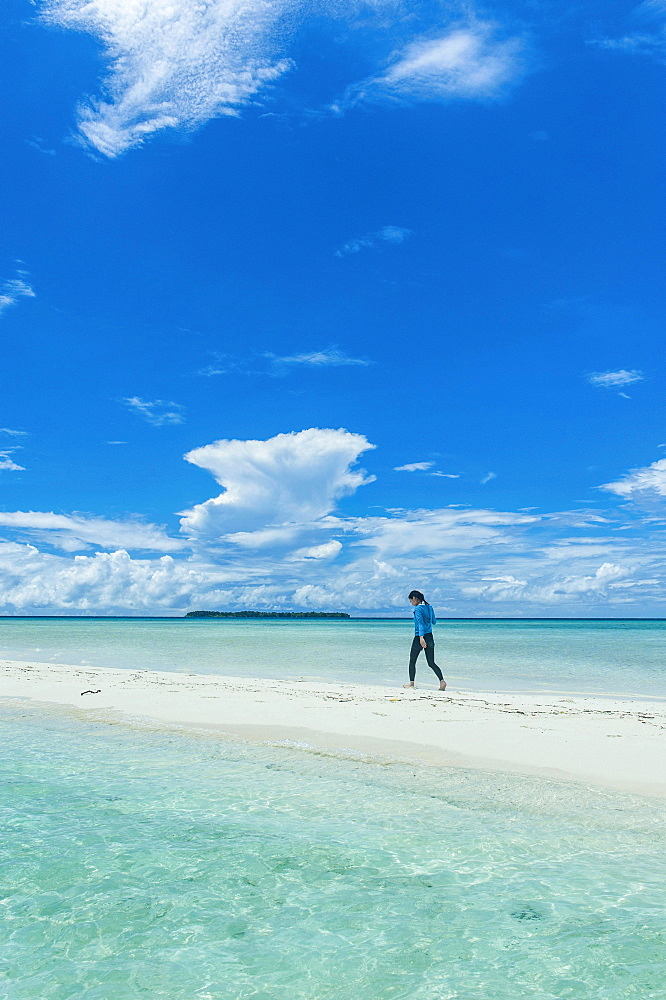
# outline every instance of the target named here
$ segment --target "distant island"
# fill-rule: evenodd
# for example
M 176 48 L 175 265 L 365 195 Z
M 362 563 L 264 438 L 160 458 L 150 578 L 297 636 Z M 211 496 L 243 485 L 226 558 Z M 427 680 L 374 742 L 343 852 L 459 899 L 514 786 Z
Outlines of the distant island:
M 344 613 L 310 612 L 269 612 L 253 611 L 225 612 L 200 610 L 186 613 L 185 617 L 196 618 L 242 618 L 246 619 L 269 618 L 306 619 L 351 619 L 351 615 Z

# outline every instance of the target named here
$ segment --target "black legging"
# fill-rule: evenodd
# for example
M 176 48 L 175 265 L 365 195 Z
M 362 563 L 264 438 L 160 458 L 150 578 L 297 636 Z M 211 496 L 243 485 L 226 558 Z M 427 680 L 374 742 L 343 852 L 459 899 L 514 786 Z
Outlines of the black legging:
M 443 679 L 443 675 L 434 658 L 434 638 L 432 633 L 428 633 L 423 636 L 426 642 L 425 653 L 427 663 L 441 682 Z M 409 668 L 409 679 L 410 683 L 414 683 L 416 672 L 416 662 L 422 650 L 419 636 L 415 636 L 413 640 L 410 653 Z

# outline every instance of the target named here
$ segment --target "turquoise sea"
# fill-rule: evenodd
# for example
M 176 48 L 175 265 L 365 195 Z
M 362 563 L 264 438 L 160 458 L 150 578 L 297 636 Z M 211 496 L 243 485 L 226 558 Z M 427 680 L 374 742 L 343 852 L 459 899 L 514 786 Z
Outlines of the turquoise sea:
M 391 685 L 403 680 L 413 631 L 411 620 L 289 621 L 69 618 L 0 618 L 0 658 L 144 669 L 266 677 L 300 678 Z M 460 620 L 440 622 L 436 627 L 437 659 L 452 688 L 510 691 L 520 690 L 632 695 L 654 697 L 666 697 L 666 621 L 606 620 Z M 416 678 L 430 685 L 434 677 L 423 662 Z
M 417 767 L 351 752 L 324 752 L 298 745 L 240 742 L 208 730 L 120 720 L 109 714 L 1 701 L 0 802 L 0 1000 L 133 1000 L 142 996 L 180 1000 L 570 1000 L 666 1000 L 664 802 L 580 784 L 459 768 Z M 293 622 L 61 619 L 0 619 L 0 657 L 123 667 L 353 680 L 384 684 L 402 680 L 410 621 Z M 462 687 L 549 689 L 662 695 L 666 632 L 662 622 L 474 622 L 443 623 L 438 630 L 439 660 Z
M 663 908 L 666 868 L 663 844 L 664 805 L 642 798 L 545 780 L 453 769 L 415 768 L 352 755 L 328 755 L 285 746 L 251 745 L 175 728 L 130 725 L 14 704 L 2 708 L 0 995 L 5 1000 L 132 1000 L 141 996 L 185 1000 L 468 1000 L 665 998 L 666 990 Z

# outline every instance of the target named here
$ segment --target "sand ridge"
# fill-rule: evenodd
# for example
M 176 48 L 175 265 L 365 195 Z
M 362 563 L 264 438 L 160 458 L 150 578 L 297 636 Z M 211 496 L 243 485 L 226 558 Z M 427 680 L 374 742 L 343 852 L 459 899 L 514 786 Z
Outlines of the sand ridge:
M 431 764 L 505 770 L 587 782 L 645 794 L 666 796 L 666 703 L 656 701 L 543 694 L 514 694 L 453 690 L 440 692 L 427 685 L 410 690 L 359 684 L 257 679 L 0 660 L 0 698 L 27 698 L 37 702 L 73 706 L 85 712 L 106 712 L 188 726 L 213 728 L 248 739 L 352 750 Z

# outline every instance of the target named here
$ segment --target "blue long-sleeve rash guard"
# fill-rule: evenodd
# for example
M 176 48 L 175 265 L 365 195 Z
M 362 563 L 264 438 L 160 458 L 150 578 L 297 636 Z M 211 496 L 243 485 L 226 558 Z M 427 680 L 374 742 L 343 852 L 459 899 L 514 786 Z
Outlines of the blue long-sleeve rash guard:
M 416 636 L 422 636 L 428 633 L 432 632 L 433 625 L 436 624 L 436 618 L 434 610 L 431 605 L 422 603 L 418 605 L 414 608 L 414 623 Z

